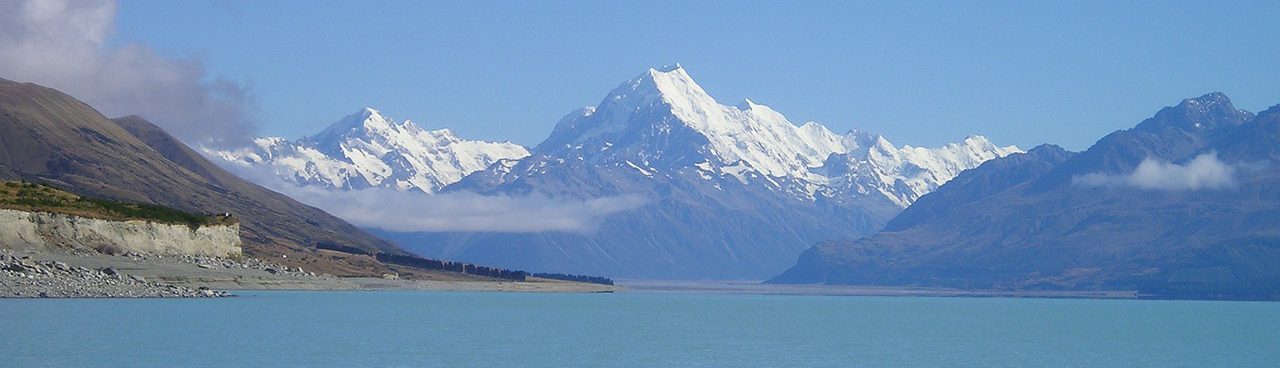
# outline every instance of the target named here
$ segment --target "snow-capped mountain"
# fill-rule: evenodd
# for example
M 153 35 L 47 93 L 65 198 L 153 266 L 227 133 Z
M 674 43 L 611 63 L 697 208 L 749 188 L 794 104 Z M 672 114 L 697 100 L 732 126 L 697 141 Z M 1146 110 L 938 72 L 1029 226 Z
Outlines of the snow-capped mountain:
M 546 142 L 539 146 L 540 150 L 558 149 L 549 146 L 564 144 L 564 148 L 611 156 L 604 145 L 622 145 L 635 144 L 637 158 L 644 161 L 668 160 L 663 163 L 649 162 L 656 165 L 675 166 L 687 163 L 681 161 L 695 156 L 713 158 L 715 167 L 740 162 L 753 170 L 772 176 L 806 176 L 808 168 L 820 165 L 829 154 L 846 151 L 840 137 L 814 122 L 798 128 L 779 113 L 765 106 L 746 101 L 740 106 L 721 105 L 692 80 L 682 67 L 677 66 L 651 70 L 615 89 L 596 108 L 589 108 L 565 118 Z M 644 140 L 667 138 L 687 138 L 676 141 Z
M 542 271 L 585 273 L 634 278 L 761 278 L 780 272 L 803 250 L 822 240 L 860 237 L 872 233 L 917 198 L 981 162 L 1021 151 L 1015 147 L 1000 147 L 977 135 L 939 148 L 897 147 L 878 135 L 855 131 L 840 135 L 813 121 L 797 126 L 779 112 L 748 100 L 735 106 L 720 104 L 692 79 L 683 68 L 678 65 L 648 71 L 614 89 L 597 106 L 580 109 L 560 119 L 549 138 L 534 148 L 529 156 L 518 160 L 503 160 L 443 189 L 491 194 L 540 193 L 581 198 L 641 194 L 651 199 L 649 205 L 603 218 L 599 230 L 589 234 L 563 233 L 517 234 L 478 233 L 393 235 L 403 244 L 431 256 Z
M 797 126 L 776 110 L 747 100 L 736 106 L 722 105 L 709 95 L 678 65 L 651 70 L 613 90 L 598 106 L 581 109 L 561 119 L 550 137 L 534 149 L 534 155 L 518 164 L 511 161 L 473 179 L 494 186 L 545 171 L 545 167 L 567 159 L 578 160 L 601 166 L 628 167 L 647 177 L 685 169 L 697 170 L 705 179 L 730 177 L 744 184 L 758 184 L 808 200 L 823 197 L 882 195 L 902 208 L 965 170 L 979 165 L 984 161 L 1022 151 L 1014 146 L 1000 147 L 981 136 L 970 136 L 962 141 L 935 148 L 895 146 L 881 136 L 856 130 L 840 135 L 813 121 Z
M 962 171 L 976 167 L 985 161 L 1023 151 L 1014 146 L 999 147 L 982 136 L 970 136 L 959 142 L 933 148 L 905 146 L 897 148 L 884 138 L 855 131 L 847 135 L 847 142 L 858 143 L 847 152 L 830 156 L 821 167 L 814 169 L 828 183 L 830 196 L 880 194 L 904 209 L 917 199 L 949 181 Z
M 511 143 L 496 143 L 461 139 L 448 129 L 425 130 L 410 121 L 397 122 L 370 108 L 364 108 L 338 121 L 317 134 L 293 141 L 278 137 L 255 138 L 253 147 L 206 152 L 231 164 L 247 167 L 269 167 L 273 173 L 288 182 L 300 185 L 311 185 L 343 190 L 382 187 L 433 193 L 473 172 L 480 170 L 499 160 L 523 158 L 529 154 L 524 147 Z

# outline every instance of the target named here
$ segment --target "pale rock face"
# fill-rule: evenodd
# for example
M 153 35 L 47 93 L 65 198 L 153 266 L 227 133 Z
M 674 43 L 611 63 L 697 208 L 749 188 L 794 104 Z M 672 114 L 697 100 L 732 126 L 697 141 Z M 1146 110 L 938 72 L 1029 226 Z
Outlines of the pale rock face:
M 254 146 L 239 149 L 206 151 L 210 156 L 218 157 L 231 164 L 246 167 L 269 167 L 274 174 L 291 183 L 344 190 L 377 187 L 433 193 L 471 173 L 482 169 L 499 160 L 522 158 L 529 154 L 525 148 L 516 144 L 463 140 L 447 129 L 426 131 L 410 121 L 397 122 L 382 115 L 372 108 L 366 108 L 340 120 L 317 134 L 293 142 L 277 137 L 255 138 Z
M 50 249 L 54 247 L 84 248 L 95 249 L 109 245 L 125 251 L 165 255 L 200 255 L 222 257 L 242 254 L 239 224 L 193 227 L 183 224 L 167 224 L 136 220 L 126 221 L 114 221 L 61 214 L 0 209 L 0 245 L 11 248 Z

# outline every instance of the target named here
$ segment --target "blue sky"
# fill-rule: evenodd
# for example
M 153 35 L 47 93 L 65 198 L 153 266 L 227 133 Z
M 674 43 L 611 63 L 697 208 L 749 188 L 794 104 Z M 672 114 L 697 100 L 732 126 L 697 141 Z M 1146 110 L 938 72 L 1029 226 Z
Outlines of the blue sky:
M 795 122 L 818 121 L 839 132 L 857 127 L 881 133 L 897 144 L 936 145 L 977 133 L 1026 148 L 1049 141 L 1079 151 L 1110 131 L 1130 127 L 1164 106 L 1211 91 L 1225 91 L 1239 107 L 1255 111 L 1280 103 L 1280 27 L 1275 24 L 1280 2 L 744 2 L 581 2 L 235 1 L 125 1 L 120 3 L 109 45 L 146 44 L 164 56 L 200 60 L 211 77 L 226 78 L 244 85 L 257 103 L 261 134 L 294 138 L 314 132 L 363 106 L 372 106 L 397 119 L 411 119 L 428 128 L 450 127 L 464 137 L 534 145 L 546 137 L 559 117 L 576 108 L 596 104 L 610 89 L 652 67 L 678 62 L 721 103 L 732 104 L 745 98 L 774 107 Z

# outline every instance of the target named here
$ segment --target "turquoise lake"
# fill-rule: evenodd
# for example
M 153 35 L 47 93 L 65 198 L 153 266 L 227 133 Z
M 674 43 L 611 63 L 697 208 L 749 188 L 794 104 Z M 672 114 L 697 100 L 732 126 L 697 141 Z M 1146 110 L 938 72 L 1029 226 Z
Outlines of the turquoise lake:
M 1280 364 L 1280 303 L 1252 302 L 910 297 L 801 296 L 669 293 L 557 294 L 459 292 L 239 292 L 240 297 L 212 300 L 0 300 L 0 367 L 240 367 L 244 366 L 469 367 L 527 366 L 540 367 L 935 367 L 1274 367 Z

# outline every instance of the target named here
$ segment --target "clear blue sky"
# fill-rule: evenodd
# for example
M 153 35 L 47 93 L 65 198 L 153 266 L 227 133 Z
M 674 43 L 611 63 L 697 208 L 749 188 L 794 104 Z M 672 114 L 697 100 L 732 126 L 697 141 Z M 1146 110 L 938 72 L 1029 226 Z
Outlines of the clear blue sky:
M 1165 105 L 1212 91 L 1226 92 L 1239 107 L 1256 111 L 1280 102 L 1280 2 L 1105 1 L 1089 2 L 837 2 L 654 2 L 464 1 L 441 3 L 398 1 L 125 1 L 121 3 L 112 44 L 143 42 L 167 56 L 202 59 L 210 73 L 246 84 L 261 105 L 262 134 L 295 138 L 315 131 L 364 105 L 372 106 L 397 119 L 411 119 L 428 128 L 450 127 L 465 137 L 534 145 L 546 137 L 558 119 L 573 109 L 596 104 L 610 89 L 650 68 L 679 61 L 721 103 L 733 104 L 745 97 L 778 109 L 794 122 L 819 121 L 838 132 L 857 127 L 881 133 L 897 144 L 934 145 L 981 133 L 1000 143 L 1028 147 L 1049 141 L 1079 151 L 1110 131 L 1130 127 Z

